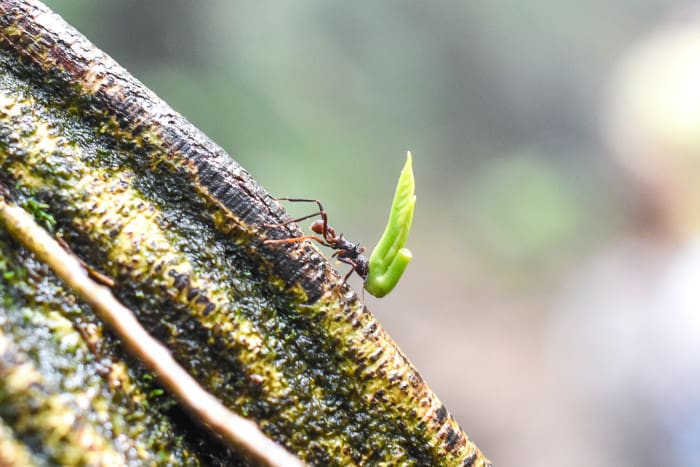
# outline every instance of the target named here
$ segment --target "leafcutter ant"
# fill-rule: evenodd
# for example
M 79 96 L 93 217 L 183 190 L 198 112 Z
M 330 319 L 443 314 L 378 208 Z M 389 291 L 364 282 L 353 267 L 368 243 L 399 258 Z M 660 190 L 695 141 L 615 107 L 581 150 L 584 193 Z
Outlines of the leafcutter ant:
M 369 259 L 363 254 L 366 249 L 358 244 L 350 242 L 344 238 L 342 233 L 338 235 L 333 228 L 328 223 L 327 213 L 320 201 L 315 199 L 293 198 L 282 197 L 276 199 L 294 202 L 309 202 L 317 204 L 320 211 L 312 214 L 278 224 L 267 224 L 264 226 L 273 228 L 278 227 L 282 227 L 289 224 L 299 222 L 320 215 L 321 219 L 315 221 L 310 225 L 311 230 L 321 236 L 313 235 L 306 235 L 283 239 L 265 240 L 264 244 L 279 244 L 300 242 L 307 239 L 313 240 L 324 246 L 336 250 L 331 257 L 336 257 L 341 262 L 349 265 L 353 268 L 343 277 L 343 283 L 345 283 L 354 270 L 363 280 L 366 280 L 369 272 Z

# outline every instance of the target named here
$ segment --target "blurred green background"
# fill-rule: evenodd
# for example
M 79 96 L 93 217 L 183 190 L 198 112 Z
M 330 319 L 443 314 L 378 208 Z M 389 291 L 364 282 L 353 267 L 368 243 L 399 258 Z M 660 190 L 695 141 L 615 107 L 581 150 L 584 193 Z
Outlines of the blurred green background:
M 587 403 L 568 392 L 552 356 L 561 353 L 550 331 L 560 289 L 594 252 L 636 228 L 637 204 L 620 169 L 607 155 L 601 132 L 601 110 L 613 69 L 624 54 L 665 18 L 679 13 L 688 2 L 664 0 L 445 2 L 410 0 L 335 2 L 311 0 L 292 2 L 236 1 L 134 1 L 57 0 L 45 2 L 225 149 L 273 195 L 323 199 L 333 225 L 347 237 L 371 247 L 383 230 L 396 180 L 408 149 L 413 152 L 418 201 L 409 246 L 415 256 L 401 284 L 383 301 L 366 295 L 367 303 L 475 441 L 497 465 L 661 465 L 643 449 L 644 436 L 603 445 L 585 435 L 594 422 L 582 414 Z
M 369 245 L 381 234 L 395 182 L 408 148 L 415 154 L 419 201 L 415 240 L 428 250 L 416 257 L 435 256 L 431 244 L 448 244 L 451 256 L 492 255 L 487 260 L 516 273 L 536 258 L 538 265 L 559 265 L 559 254 L 609 229 L 608 217 L 581 230 L 606 194 L 600 193 L 596 132 L 597 91 L 605 70 L 619 53 L 611 44 L 625 45 L 653 9 L 594 2 L 583 7 L 574 2 L 546 2 L 533 6 L 518 2 L 460 2 L 438 3 L 395 1 L 377 5 L 373 3 L 184 1 L 104 2 L 70 0 L 47 3 L 235 157 L 271 194 L 320 198 L 326 203 L 335 226 Z M 459 273 L 461 266 L 457 260 L 451 272 Z

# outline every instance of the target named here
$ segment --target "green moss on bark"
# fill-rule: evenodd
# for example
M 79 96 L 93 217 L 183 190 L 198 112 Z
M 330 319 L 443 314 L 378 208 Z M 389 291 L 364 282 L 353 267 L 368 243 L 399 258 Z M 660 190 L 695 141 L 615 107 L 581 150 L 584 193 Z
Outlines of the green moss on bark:
M 377 464 L 432 465 L 488 465 L 486 461 L 379 324 L 313 245 L 265 245 L 264 239 L 299 234 L 293 225 L 288 232 L 264 227 L 287 218 L 271 197 L 229 156 L 81 36 L 35 2 L 0 0 L 0 186 L 16 204 L 26 206 L 92 268 L 110 278 L 115 296 L 136 313 L 143 325 L 168 347 L 178 361 L 229 408 L 255 420 L 267 434 L 310 463 L 320 465 Z M 207 464 L 218 458 L 229 464 L 241 461 L 218 445 L 180 411 L 135 361 L 124 356 L 117 342 L 86 307 L 42 265 L 10 239 L 0 227 L 0 290 L 3 306 L 0 327 L 1 361 L 0 418 L 10 435 L 0 439 L 18 443 L 30 456 L 56 463 L 68 461 L 78 447 L 97 462 Z M 66 419 L 79 429 L 65 430 Z

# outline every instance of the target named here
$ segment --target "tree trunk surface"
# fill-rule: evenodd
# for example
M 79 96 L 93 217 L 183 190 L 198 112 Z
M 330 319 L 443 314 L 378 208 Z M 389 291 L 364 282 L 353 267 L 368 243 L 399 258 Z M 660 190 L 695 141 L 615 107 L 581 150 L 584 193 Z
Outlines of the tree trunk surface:
M 265 227 L 290 219 L 281 207 L 225 152 L 54 13 L 36 1 L 0 0 L 0 201 L 20 207 L 85 263 L 87 269 L 160 341 L 183 368 L 229 409 L 251 420 L 269 437 L 305 462 L 314 465 L 384 464 L 485 466 L 490 465 L 373 316 L 315 247 L 306 242 L 278 245 L 262 243 L 266 239 L 301 235 L 294 224 L 285 229 Z M 211 434 L 159 384 L 160 378 L 127 352 L 122 340 L 69 284 L 62 279 L 0 220 L 0 465 L 162 465 L 249 465 L 257 462 Z

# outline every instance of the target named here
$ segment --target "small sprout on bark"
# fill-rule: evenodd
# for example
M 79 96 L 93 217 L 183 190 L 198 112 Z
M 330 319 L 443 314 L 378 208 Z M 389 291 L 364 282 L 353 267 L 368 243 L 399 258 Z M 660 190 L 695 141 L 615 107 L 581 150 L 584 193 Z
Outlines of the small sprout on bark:
M 33 198 L 30 198 L 26 201 L 25 206 L 32 214 L 37 221 L 42 224 L 52 233 L 56 224 L 56 220 L 47 210 L 50 206 Z

